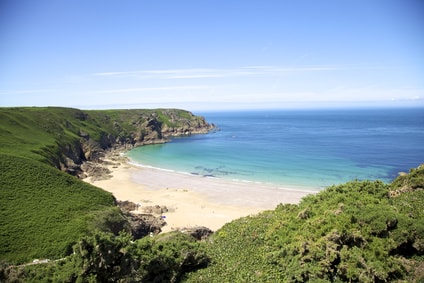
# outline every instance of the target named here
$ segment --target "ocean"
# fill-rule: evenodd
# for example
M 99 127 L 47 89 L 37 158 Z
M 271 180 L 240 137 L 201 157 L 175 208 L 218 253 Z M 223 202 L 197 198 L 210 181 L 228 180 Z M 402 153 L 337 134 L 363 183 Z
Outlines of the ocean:
M 132 162 L 140 165 L 215 178 L 225 178 L 242 182 L 253 182 L 297 188 L 319 189 L 353 180 L 380 180 L 389 183 L 401 172 L 406 172 L 410 169 L 424 163 L 424 108 L 399 108 L 397 109 L 365 109 L 250 111 L 195 113 L 205 117 L 209 123 L 213 123 L 220 129 L 208 134 L 177 138 L 166 144 L 150 145 L 136 148 L 126 153 Z

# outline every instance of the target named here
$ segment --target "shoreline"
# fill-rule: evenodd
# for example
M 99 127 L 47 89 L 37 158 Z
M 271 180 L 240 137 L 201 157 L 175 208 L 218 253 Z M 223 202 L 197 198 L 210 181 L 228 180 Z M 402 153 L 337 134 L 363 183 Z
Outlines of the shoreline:
M 141 207 L 158 205 L 167 207 L 168 211 L 162 215 L 167 223 L 162 229 L 162 233 L 185 228 L 200 226 L 207 227 L 215 231 L 233 220 L 250 215 L 254 215 L 266 210 L 274 209 L 279 203 L 297 203 L 305 196 L 319 191 L 299 190 L 292 188 L 249 182 L 242 182 L 216 178 L 212 178 L 141 166 L 133 164 L 124 155 L 117 158 L 105 158 L 105 167 L 110 170 L 110 178 L 98 180 L 89 177 L 83 180 L 113 194 L 117 200 L 134 202 Z
M 122 157 L 127 158 L 127 163 L 131 166 L 141 169 L 151 169 L 154 171 L 163 171 L 168 173 L 184 175 L 185 176 L 204 178 L 216 180 L 221 180 L 228 183 L 235 183 L 240 185 L 245 184 L 253 184 L 257 187 L 264 187 L 278 189 L 300 191 L 311 193 L 309 192 L 315 193 L 320 191 L 326 187 L 315 187 L 303 185 L 284 185 L 276 183 L 250 180 L 244 179 L 234 179 L 222 177 L 217 177 L 213 175 L 204 175 L 170 169 L 166 169 L 138 163 L 133 161 L 123 154 Z

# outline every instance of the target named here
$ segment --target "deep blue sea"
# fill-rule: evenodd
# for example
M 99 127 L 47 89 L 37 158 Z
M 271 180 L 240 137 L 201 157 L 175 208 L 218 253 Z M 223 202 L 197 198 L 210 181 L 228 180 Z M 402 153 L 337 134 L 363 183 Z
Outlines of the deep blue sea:
M 215 124 L 220 130 L 204 135 L 197 135 L 181 138 L 174 138 L 170 143 L 138 147 L 128 152 L 128 157 L 134 162 L 146 166 L 200 175 L 244 181 L 266 183 L 303 188 L 321 188 L 355 179 L 364 180 L 374 180 L 379 179 L 385 182 L 390 182 L 402 171 L 406 171 L 424 162 L 424 108 L 400 108 L 398 109 L 351 109 L 329 110 L 296 110 L 195 113 L 204 116 L 208 122 Z

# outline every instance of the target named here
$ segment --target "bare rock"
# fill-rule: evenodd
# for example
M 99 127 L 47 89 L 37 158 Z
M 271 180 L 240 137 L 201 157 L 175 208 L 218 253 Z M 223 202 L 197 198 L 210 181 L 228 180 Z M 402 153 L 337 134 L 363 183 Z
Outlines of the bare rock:
M 164 213 L 169 211 L 167 207 L 165 206 L 156 205 L 154 206 L 143 206 L 141 209 L 142 212 L 149 214 L 153 214 L 160 215 Z
M 152 233 L 157 234 L 161 232 L 161 228 L 167 224 L 162 217 L 155 216 L 150 214 L 133 214 L 131 213 L 127 215 L 131 228 L 133 237 L 136 239 L 139 239 Z
M 138 206 L 136 203 L 129 201 L 119 201 L 118 199 L 117 204 L 123 212 L 128 212 L 137 210 Z
M 213 232 L 212 230 L 206 227 L 202 226 L 195 226 L 197 227 L 192 227 L 180 229 L 181 232 L 189 235 L 193 237 L 198 240 L 204 240 L 208 238 Z

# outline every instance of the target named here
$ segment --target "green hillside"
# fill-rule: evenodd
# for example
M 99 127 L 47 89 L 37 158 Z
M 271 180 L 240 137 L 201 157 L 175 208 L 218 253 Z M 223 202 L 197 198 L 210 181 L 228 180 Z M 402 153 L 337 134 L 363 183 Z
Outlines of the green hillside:
M 0 196 L 1 202 L 0 221 L 1 225 L 0 236 L 1 241 L 0 250 L 1 259 L 9 262 L 22 263 L 38 258 L 60 258 L 72 252 L 72 246 L 83 235 L 96 228 L 96 220 L 100 214 L 119 214 L 119 209 L 115 208 L 115 201 L 111 194 L 81 181 L 48 165 L 26 158 L 0 154 Z
M 147 143 L 158 142 L 168 136 L 195 133 L 205 133 L 213 127 L 205 122 L 202 117 L 196 116 L 187 111 L 174 109 L 138 110 L 97 110 L 83 111 L 78 109 L 54 107 L 21 107 L 19 108 L 0 108 L 0 152 L 16 156 L 27 157 L 45 162 L 58 168 L 66 167 L 69 158 L 75 163 L 79 163 L 83 160 L 92 158 L 91 153 L 118 146 L 127 146 L 140 145 Z
M 0 260 L 10 263 L 21 263 L 30 261 L 36 258 L 60 258 L 71 253 L 73 245 L 83 236 L 97 229 L 116 233 L 125 227 L 125 221 L 111 194 L 88 184 L 64 172 L 73 173 L 78 171 L 83 161 L 94 160 L 106 150 L 110 148 L 162 141 L 166 134 L 178 134 L 180 129 L 191 132 L 207 130 L 209 126 L 201 117 L 197 117 L 186 111 L 173 109 L 86 111 L 68 108 L 50 107 L 41 108 L 24 107 L 20 108 L 0 108 L 0 243 Z

